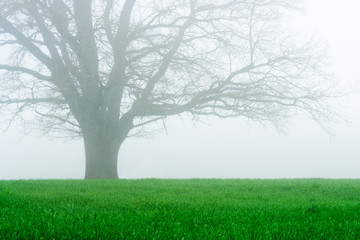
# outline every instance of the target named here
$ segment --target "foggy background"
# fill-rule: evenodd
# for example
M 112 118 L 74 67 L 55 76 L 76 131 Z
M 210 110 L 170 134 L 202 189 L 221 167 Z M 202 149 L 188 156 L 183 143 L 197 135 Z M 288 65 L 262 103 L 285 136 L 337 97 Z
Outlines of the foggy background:
M 331 124 L 332 137 L 311 120 L 301 116 L 291 120 L 280 135 L 272 126 L 265 126 L 242 119 L 222 120 L 214 118 L 203 119 L 207 124 L 192 122 L 185 116 L 169 118 L 167 132 L 163 131 L 146 139 L 130 138 L 125 141 L 120 150 L 119 159 L 119 178 L 289 178 L 360 178 L 360 94 L 356 93 L 342 100 L 343 113 L 350 123 L 341 122 Z M 356 0 L 309 0 L 305 12 L 295 18 L 291 25 L 308 34 L 316 33 L 329 47 L 329 54 L 332 71 L 344 89 L 356 89 L 360 83 L 360 30 L 358 26 L 360 19 L 360 2 Z M 84 178 L 85 159 L 82 140 L 65 142 L 61 140 L 52 140 L 34 135 L 23 135 L 23 129 L 15 125 L 6 132 L 0 134 L 0 179 L 61 178 Z

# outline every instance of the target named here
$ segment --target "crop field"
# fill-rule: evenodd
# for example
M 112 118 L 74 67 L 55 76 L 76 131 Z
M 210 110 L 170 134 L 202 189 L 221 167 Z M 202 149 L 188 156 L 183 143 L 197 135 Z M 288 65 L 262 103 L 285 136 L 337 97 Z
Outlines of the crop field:
M 0 239 L 217 239 L 360 239 L 360 180 L 324 180 L 320 179 L 274 180 L 218 180 L 214 179 L 170 180 L 146 179 L 142 180 L 30 180 L 22 181 L 0 181 Z

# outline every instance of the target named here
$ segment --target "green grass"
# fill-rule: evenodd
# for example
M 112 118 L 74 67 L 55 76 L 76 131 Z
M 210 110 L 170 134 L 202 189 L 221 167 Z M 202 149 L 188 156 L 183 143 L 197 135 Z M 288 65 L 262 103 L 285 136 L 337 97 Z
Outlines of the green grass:
M 0 239 L 217 239 L 360 239 L 360 180 L 324 180 L 318 179 L 302 180 L 148 180 L 94 180 L 90 181 L 72 180 L 0 181 Z

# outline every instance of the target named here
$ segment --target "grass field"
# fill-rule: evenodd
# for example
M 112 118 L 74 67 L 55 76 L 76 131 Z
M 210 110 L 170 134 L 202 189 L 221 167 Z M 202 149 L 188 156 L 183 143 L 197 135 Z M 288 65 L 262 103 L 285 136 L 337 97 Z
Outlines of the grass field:
M 149 179 L 145 180 L 94 180 L 90 181 L 72 180 L 0 181 L 0 239 L 360 239 L 360 180 L 323 180 L 319 179 L 303 180 L 160 180 Z

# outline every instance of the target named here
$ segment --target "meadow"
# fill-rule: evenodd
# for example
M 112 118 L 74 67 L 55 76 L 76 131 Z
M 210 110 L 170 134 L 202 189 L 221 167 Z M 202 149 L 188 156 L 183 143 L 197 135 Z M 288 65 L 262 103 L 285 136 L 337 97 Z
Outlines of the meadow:
M 276 180 L 224 180 L 212 179 L 170 180 L 144 179 L 141 180 L 39 180 L 0 181 L 0 239 L 205 239 L 360 239 L 360 180 L 334 180 L 312 179 Z

